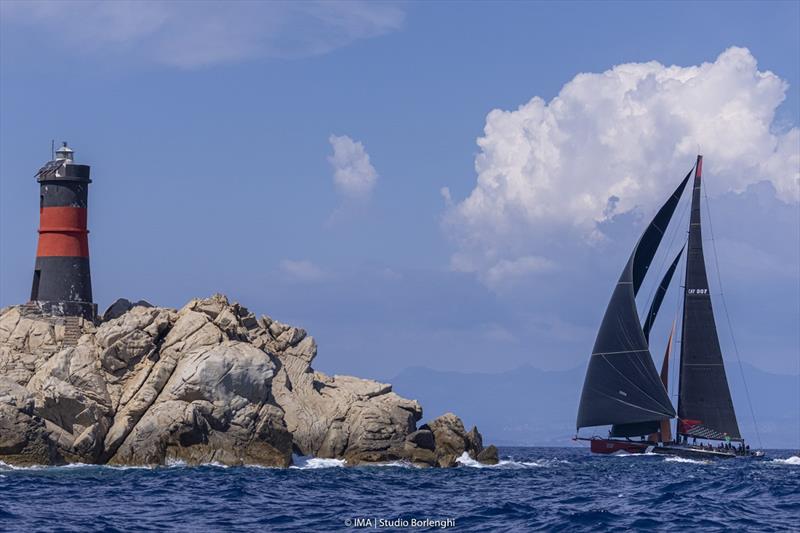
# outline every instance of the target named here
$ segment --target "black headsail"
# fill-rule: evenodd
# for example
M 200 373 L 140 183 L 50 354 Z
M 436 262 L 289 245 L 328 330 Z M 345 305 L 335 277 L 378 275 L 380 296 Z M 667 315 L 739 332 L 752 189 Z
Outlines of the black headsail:
M 658 287 L 654 296 L 653 301 L 646 317 L 643 329 L 644 334 L 649 344 L 649 335 L 660 307 L 682 254 L 683 250 L 682 248 L 668 269 Z
M 620 435 L 643 435 L 651 432 L 660 420 L 675 417 L 675 411 L 653 363 L 637 312 L 635 298 L 691 173 L 690 171 L 648 226 L 635 247 L 620 277 L 607 308 L 597 336 L 586 374 L 577 417 L 577 428 L 605 425 L 615 425 L 613 433 Z
M 713 313 L 703 252 L 700 203 L 701 193 L 702 156 L 698 156 L 695 171 L 687 255 L 680 366 L 678 413 L 679 419 L 678 434 L 715 439 L 741 439 L 725 371 Z

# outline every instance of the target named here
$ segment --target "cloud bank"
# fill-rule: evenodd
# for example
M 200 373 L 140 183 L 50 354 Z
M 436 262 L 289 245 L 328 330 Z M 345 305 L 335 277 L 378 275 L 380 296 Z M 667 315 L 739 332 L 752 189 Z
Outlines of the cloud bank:
M 797 127 L 780 131 L 774 124 L 775 113 L 788 91 L 788 84 L 772 72 L 758 70 L 756 60 L 747 49 L 734 47 L 723 52 L 714 62 L 689 67 L 665 66 L 657 62 L 622 64 L 602 73 L 583 73 L 570 80 L 549 103 L 537 96 L 513 111 L 495 109 L 488 114 L 475 161 L 477 184 L 467 198 L 447 209 L 443 225 L 458 247 L 452 258 L 453 269 L 476 272 L 489 284 L 506 273 L 535 272 L 552 267 L 548 260 L 565 241 L 593 242 L 604 239 L 603 226 L 621 214 L 637 212 L 650 215 L 691 167 L 698 152 L 705 154 L 704 169 L 709 195 L 732 191 L 739 192 L 760 181 L 770 181 L 779 200 L 794 205 L 800 198 L 800 133 Z
M 331 135 L 329 141 L 333 149 L 333 155 L 329 156 L 328 160 L 334 170 L 333 179 L 338 191 L 350 198 L 363 199 L 368 198 L 376 183 L 378 175 L 371 163 L 370 158 L 362 143 L 354 140 L 345 135 L 341 136 Z
M 323 54 L 359 39 L 374 37 L 402 28 L 405 13 L 393 4 L 355 1 L 341 2 L 326 1 L 310 2 L 250 1 L 223 2 L 219 1 L 188 2 L 151 0 L 146 2 L 125 0 L 105 1 L 85 1 L 45 0 L 34 2 L 7 0 L 0 3 L 4 23 L 24 25 L 32 31 L 40 32 L 43 39 L 55 39 L 52 44 L 78 52 L 129 58 L 136 57 L 165 65 L 192 68 L 257 58 L 292 58 Z

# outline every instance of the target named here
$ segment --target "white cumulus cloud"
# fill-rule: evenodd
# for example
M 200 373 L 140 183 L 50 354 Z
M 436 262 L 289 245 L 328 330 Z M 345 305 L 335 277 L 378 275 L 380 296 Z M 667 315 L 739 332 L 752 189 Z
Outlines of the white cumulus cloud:
M 101 1 L 97 0 L 44 0 L 32 1 L 6 0 L 0 3 L 0 12 L 4 23 L 23 25 L 43 40 L 49 40 L 63 52 L 64 47 L 76 52 L 108 56 L 115 59 L 138 57 L 145 60 L 178 67 L 191 68 L 257 58 L 290 58 L 323 54 L 359 39 L 378 36 L 401 28 L 404 21 L 404 11 L 391 3 L 316 1 L 303 2 L 242 0 L 233 2 L 216 1 L 190 2 L 159 0 L 138 1 L 130 0 Z
M 800 132 L 797 127 L 778 129 L 774 123 L 776 110 L 785 97 L 789 85 L 773 72 L 758 70 L 756 60 L 747 49 L 734 47 L 723 52 L 715 61 L 695 66 L 665 66 L 657 62 L 623 64 L 601 73 L 578 73 L 549 103 L 537 96 L 513 111 L 495 109 L 488 114 L 475 161 L 478 182 L 467 198 L 446 210 L 444 225 L 459 247 L 453 257 L 454 269 L 478 272 L 488 283 L 521 271 L 537 272 L 559 242 L 571 239 L 584 242 L 601 237 L 603 224 L 617 215 L 636 210 L 649 216 L 691 167 L 698 151 L 704 155 L 704 174 L 709 194 L 744 190 L 748 185 L 769 180 L 781 201 L 794 204 L 800 197 Z
M 378 175 L 371 163 L 369 156 L 361 142 L 355 141 L 346 135 L 341 136 L 331 135 L 329 141 L 333 149 L 333 153 L 328 159 L 334 171 L 333 180 L 338 190 L 345 195 L 352 198 L 365 198 L 369 196 L 376 183 Z

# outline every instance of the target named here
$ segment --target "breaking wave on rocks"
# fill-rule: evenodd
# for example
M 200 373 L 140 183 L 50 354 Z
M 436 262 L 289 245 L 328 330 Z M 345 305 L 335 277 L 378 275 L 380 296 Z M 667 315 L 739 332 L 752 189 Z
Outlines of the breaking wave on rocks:
M 346 466 L 346 461 L 342 459 L 318 458 L 313 457 L 293 456 L 293 465 L 289 468 L 296 469 L 311 469 L 334 468 Z
M 473 459 L 465 452 L 459 457 L 456 460 L 459 465 L 463 467 L 478 468 L 492 468 L 496 469 L 509 468 L 534 468 L 551 467 L 560 464 L 568 464 L 569 461 L 557 458 L 552 458 L 530 461 L 520 461 L 514 460 L 512 456 L 507 459 L 501 459 L 497 464 L 491 465 L 481 463 Z
M 13 467 L 0 463 L 0 531 L 52 530 L 54 522 L 63 531 L 118 531 L 141 530 L 193 531 L 356 531 L 356 519 L 408 520 L 454 520 L 458 532 L 554 530 L 573 531 L 699 529 L 706 531 L 754 530 L 763 531 L 800 530 L 800 458 L 791 451 L 769 451 L 765 459 L 729 459 L 698 464 L 693 460 L 646 456 L 636 460 L 590 454 L 586 448 L 500 448 L 500 463 L 488 467 L 462 455 L 455 469 L 418 468 L 401 461 L 351 467 L 341 460 L 294 456 L 294 468 L 252 467 L 223 467 L 214 463 L 191 467 L 176 461 L 162 467 L 125 467 L 82 464 L 56 467 Z M 396 532 L 410 528 L 383 528 Z

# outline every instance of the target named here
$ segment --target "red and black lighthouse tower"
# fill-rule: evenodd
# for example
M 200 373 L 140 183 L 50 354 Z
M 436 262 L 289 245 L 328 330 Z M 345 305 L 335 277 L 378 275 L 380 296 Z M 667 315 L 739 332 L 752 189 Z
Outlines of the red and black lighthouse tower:
M 55 316 L 79 316 L 92 320 L 96 314 L 96 305 L 92 300 L 87 222 L 88 187 L 91 182 L 89 165 L 74 164 L 73 151 L 65 144 L 55 152 L 55 160 L 48 162 L 36 175 L 40 188 L 40 220 L 38 246 L 30 300 L 45 314 Z

